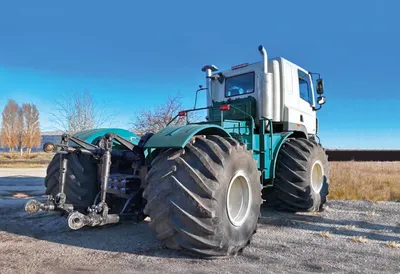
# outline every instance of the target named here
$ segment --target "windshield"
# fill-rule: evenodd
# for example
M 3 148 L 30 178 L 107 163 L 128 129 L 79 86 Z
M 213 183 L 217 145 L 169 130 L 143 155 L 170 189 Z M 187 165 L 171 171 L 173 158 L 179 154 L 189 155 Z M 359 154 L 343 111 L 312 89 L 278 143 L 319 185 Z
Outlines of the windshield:
M 255 72 L 250 72 L 252 73 L 248 73 L 226 78 L 225 89 L 225 97 L 229 97 L 246 94 L 254 92 L 255 78 Z

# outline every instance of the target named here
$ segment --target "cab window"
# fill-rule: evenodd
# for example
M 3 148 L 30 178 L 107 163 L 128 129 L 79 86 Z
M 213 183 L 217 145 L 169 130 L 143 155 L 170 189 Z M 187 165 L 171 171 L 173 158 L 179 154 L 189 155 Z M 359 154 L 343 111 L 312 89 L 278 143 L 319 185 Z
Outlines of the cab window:
M 245 94 L 252 93 L 254 92 L 255 80 L 255 74 L 256 73 L 253 72 L 249 73 L 238 75 L 231 77 L 225 79 L 225 96 L 228 97 L 236 96 Z
M 298 70 L 299 85 L 300 95 L 301 98 L 306 101 L 312 105 L 313 103 L 312 93 L 311 88 L 310 78 L 308 74 L 307 74 L 302 71 Z

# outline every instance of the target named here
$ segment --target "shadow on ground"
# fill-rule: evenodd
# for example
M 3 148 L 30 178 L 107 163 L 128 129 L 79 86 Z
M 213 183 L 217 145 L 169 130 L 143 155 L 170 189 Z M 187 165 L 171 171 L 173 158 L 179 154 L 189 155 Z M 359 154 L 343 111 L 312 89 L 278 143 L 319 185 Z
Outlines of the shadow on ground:
M 23 199 L 30 199 L 40 197 L 44 194 L 43 177 L 31 176 L 27 176 L 13 175 L 15 176 L 0 177 L 0 207 L 9 206 L 14 204 L 16 205 L 20 204 Z

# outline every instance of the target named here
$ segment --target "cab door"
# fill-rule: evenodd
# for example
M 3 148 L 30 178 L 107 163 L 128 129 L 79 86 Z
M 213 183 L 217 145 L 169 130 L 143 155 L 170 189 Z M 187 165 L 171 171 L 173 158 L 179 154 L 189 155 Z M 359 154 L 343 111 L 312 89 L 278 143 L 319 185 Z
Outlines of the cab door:
M 316 115 L 313 109 L 315 105 L 314 98 L 313 94 L 314 94 L 312 82 L 310 75 L 305 71 L 297 67 L 297 79 L 298 79 L 297 83 L 299 88 L 298 109 L 300 113 L 299 122 L 305 126 L 308 134 L 316 134 Z

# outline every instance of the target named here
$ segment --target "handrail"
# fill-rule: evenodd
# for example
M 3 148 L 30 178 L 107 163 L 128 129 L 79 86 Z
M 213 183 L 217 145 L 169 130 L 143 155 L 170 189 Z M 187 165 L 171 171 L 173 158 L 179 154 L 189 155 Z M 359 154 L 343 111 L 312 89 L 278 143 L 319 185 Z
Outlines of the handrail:
M 248 113 L 233 105 L 227 104 L 229 107 L 234 109 L 238 111 L 246 116 L 250 118 L 251 122 L 250 132 L 251 136 L 251 143 L 253 146 L 254 142 L 254 138 L 255 122 L 254 118 Z M 179 113 L 185 113 L 186 115 L 186 121 L 187 125 L 189 123 L 187 115 L 187 113 L 195 111 L 211 109 L 211 108 L 215 108 L 215 106 L 207 106 L 209 107 L 195 108 L 189 109 L 181 111 L 172 119 L 168 122 L 166 126 L 169 126 L 172 122 L 176 120 L 176 118 L 180 116 Z M 221 111 L 221 121 L 220 125 L 222 128 L 224 120 L 223 116 L 224 111 Z
M 212 108 L 212 106 L 208 106 L 210 107 L 196 108 L 198 109 L 192 108 L 194 109 L 189 109 L 181 111 L 180 112 L 180 113 L 185 112 L 187 114 L 189 112 L 197 111 L 200 110 L 204 110 Z M 166 126 L 169 126 L 178 116 L 179 118 L 179 112 L 177 115 L 168 122 Z M 186 115 L 186 120 L 188 124 L 188 122 L 187 117 Z
M 254 138 L 255 122 L 253 116 L 252 116 L 248 113 L 232 105 L 229 105 L 230 108 L 233 108 L 241 113 L 242 113 L 246 116 L 250 117 L 251 123 L 250 133 L 251 139 L 251 143 L 252 147 L 254 143 Z M 221 127 L 223 124 L 223 120 L 224 122 L 223 115 L 223 111 L 221 111 Z

